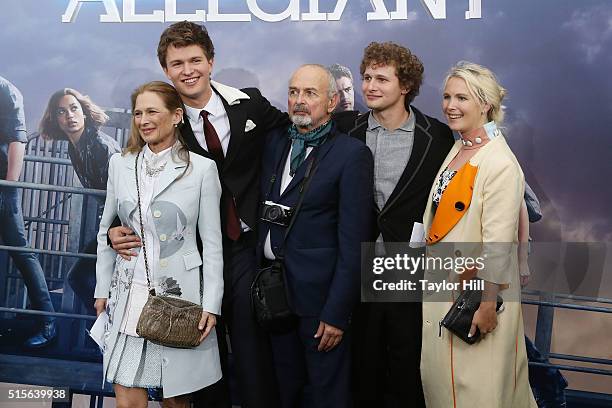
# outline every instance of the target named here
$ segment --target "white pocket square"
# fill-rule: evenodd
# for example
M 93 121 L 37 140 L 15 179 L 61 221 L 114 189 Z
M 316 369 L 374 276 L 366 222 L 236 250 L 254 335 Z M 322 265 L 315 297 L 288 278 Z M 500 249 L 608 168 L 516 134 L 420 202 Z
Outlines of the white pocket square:
M 252 120 L 248 119 L 246 122 L 244 131 L 247 132 L 248 132 L 255 128 L 256 126 L 256 125 Z

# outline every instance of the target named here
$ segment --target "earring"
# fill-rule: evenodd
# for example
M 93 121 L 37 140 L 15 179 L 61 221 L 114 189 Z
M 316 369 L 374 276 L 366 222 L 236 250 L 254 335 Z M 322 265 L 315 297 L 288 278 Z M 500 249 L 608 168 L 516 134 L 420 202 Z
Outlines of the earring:
M 178 123 L 175 123 L 174 126 L 176 128 L 178 128 Z

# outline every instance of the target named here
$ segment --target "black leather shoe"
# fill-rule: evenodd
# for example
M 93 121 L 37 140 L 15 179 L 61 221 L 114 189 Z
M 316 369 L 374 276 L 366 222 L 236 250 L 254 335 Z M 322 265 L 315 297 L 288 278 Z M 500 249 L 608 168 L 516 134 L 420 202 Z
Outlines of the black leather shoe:
M 24 346 L 31 349 L 40 348 L 47 346 L 56 336 L 56 325 L 54 321 L 43 323 L 42 329 L 37 333 L 31 337 L 25 342 Z

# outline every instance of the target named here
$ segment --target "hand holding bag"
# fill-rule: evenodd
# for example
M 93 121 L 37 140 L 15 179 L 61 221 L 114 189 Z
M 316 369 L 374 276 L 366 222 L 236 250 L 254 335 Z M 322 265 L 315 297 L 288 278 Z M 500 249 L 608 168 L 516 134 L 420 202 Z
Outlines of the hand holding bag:
M 136 329 L 136 333 L 147 340 L 164 346 L 178 348 L 192 348 L 199 345 L 202 332 L 198 328 L 202 315 L 203 308 L 198 304 L 178 298 L 169 296 L 158 296 L 151 286 L 145 241 L 138 177 L 138 154 L 136 158 L 135 169 L 141 237 L 149 295 L 140 315 Z M 200 273 L 200 301 L 203 296 L 202 285 Z
M 439 325 L 445 327 L 462 340 L 471 345 L 480 340 L 481 334 L 478 328 L 472 337 L 468 337 L 474 315 L 480 306 L 482 294 L 482 290 L 468 289 L 462 292 L 453 304 L 451 308 Z M 497 299 L 497 305 L 496 310 L 499 310 L 503 303 L 502 299 L 498 294 Z

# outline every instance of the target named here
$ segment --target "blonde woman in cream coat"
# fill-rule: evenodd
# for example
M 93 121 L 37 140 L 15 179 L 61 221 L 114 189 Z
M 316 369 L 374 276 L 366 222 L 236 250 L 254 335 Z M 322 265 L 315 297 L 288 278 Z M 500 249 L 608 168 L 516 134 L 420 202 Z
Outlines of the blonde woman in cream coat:
M 524 190 L 524 176 L 518 163 L 497 126 L 504 119 L 500 104 L 506 92 L 498 83 L 490 70 L 476 64 L 461 62 L 452 68 L 446 79 L 443 100 L 443 110 L 450 127 L 460 135 L 441 167 L 431 191 L 424 218 L 428 254 L 477 257 L 487 254 L 483 269 L 467 271 L 461 278 L 479 277 L 485 282 L 484 299 L 474 316 L 469 334 L 476 335 L 477 329 L 483 337 L 473 345 L 468 344 L 440 325 L 459 292 L 447 292 L 433 301 L 424 294 L 421 372 L 427 408 L 457 408 L 472 407 L 527 408 L 536 406 L 528 381 L 528 368 L 525 348 L 516 252 L 519 220 Z M 496 313 L 496 297 L 498 293 L 504 300 L 504 311 Z M 456 243 L 480 243 L 477 245 L 452 245 Z M 450 277 L 462 282 L 453 271 Z

